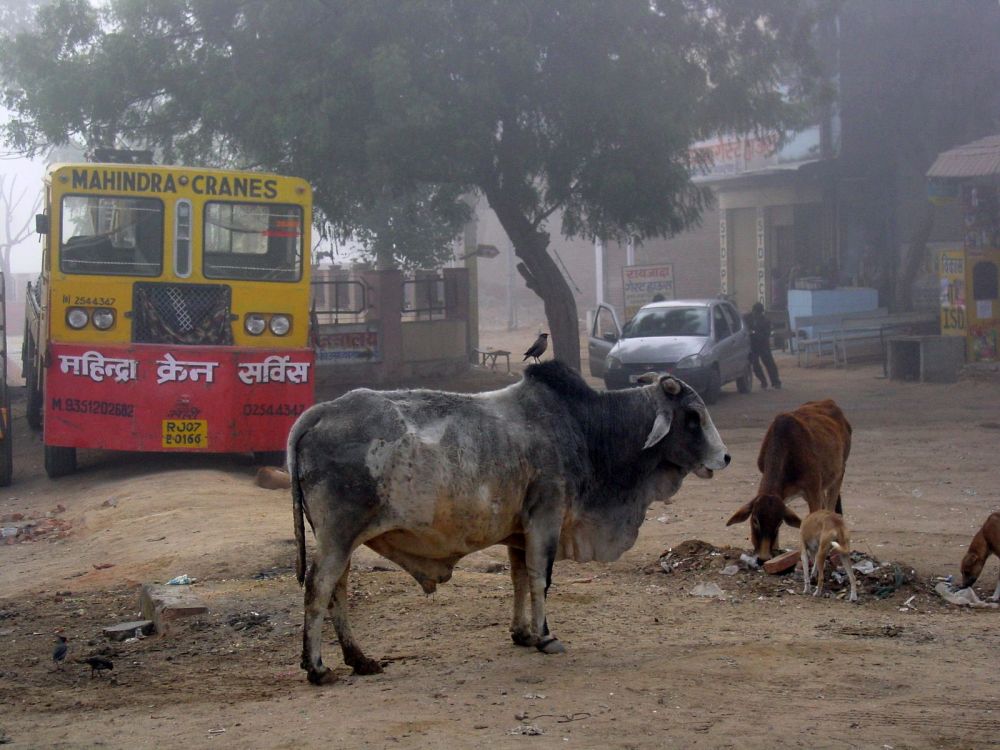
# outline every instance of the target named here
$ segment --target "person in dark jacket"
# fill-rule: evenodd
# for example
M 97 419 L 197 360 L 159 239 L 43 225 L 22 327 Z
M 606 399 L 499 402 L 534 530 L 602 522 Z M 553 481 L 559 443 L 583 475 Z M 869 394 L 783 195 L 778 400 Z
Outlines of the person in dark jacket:
M 768 381 L 765 376 L 761 363 L 767 370 L 771 388 L 781 389 L 781 382 L 776 364 L 771 353 L 770 345 L 771 325 L 765 314 L 763 305 L 759 302 L 753 305 L 750 313 L 744 318 L 749 332 L 751 351 L 750 356 L 752 368 L 761 385 L 762 389 L 768 389 Z

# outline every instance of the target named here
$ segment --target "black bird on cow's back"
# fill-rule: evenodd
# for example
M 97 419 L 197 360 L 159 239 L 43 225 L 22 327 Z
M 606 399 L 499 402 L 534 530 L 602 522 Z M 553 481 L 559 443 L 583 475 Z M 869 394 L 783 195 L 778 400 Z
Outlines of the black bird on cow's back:
M 108 658 L 103 656 L 95 655 L 86 658 L 82 661 L 92 667 L 91 678 L 93 678 L 94 674 L 106 670 L 113 670 L 114 668 L 113 662 Z
M 535 363 L 539 363 L 539 357 L 546 351 L 548 342 L 549 333 L 541 333 L 529 349 L 524 354 L 522 361 L 526 361 L 529 357 L 534 359 Z
M 55 644 L 52 655 L 52 657 L 57 669 L 61 669 L 62 663 L 66 658 L 68 651 L 68 647 L 67 638 L 61 634 L 57 634 Z

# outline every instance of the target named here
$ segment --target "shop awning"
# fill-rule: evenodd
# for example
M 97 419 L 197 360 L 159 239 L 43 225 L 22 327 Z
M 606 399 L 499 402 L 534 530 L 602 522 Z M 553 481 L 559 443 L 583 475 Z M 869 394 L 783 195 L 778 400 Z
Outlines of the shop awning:
M 964 178 L 1000 176 L 1000 134 L 996 134 L 940 153 L 926 175 L 931 178 Z

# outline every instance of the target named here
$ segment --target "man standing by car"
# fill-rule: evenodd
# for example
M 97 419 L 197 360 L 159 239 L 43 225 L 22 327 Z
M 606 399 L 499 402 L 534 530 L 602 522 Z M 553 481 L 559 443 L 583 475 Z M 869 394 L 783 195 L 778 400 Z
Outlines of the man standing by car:
M 770 380 L 771 388 L 781 389 L 781 383 L 776 364 L 771 353 L 770 345 L 771 327 L 770 322 L 764 313 L 763 303 L 757 302 L 752 307 L 751 311 L 745 318 L 750 340 L 750 356 L 752 368 L 761 385 L 761 389 L 768 389 L 768 381 L 765 376 L 761 363 L 766 367 Z

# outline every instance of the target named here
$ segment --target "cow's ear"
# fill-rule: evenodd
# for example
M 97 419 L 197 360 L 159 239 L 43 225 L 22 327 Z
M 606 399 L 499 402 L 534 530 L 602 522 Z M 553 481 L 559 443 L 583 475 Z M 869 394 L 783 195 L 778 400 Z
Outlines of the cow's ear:
M 668 412 L 664 410 L 658 410 L 651 431 L 647 437 L 643 450 L 647 449 L 655 445 L 663 439 L 669 432 L 672 420 L 672 412 Z
M 660 381 L 661 387 L 665 393 L 672 396 L 676 396 L 680 394 L 682 390 L 681 383 L 675 378 L 668 376 L 664 376 Z
M 748 520 L 751 514 L 753 505 L 753 499 L 739 508 L 727 522 L 726 525 L 729 526 Z
M 786 505 L 784 509 L 783 520 L 790 526 L 797 528 L 801 528 L 801 520 L 793 510 Z
M 654 384 L 660 376 L 658 373 L 650 371 L 638 376 L 636 382 L 645 385 Z

